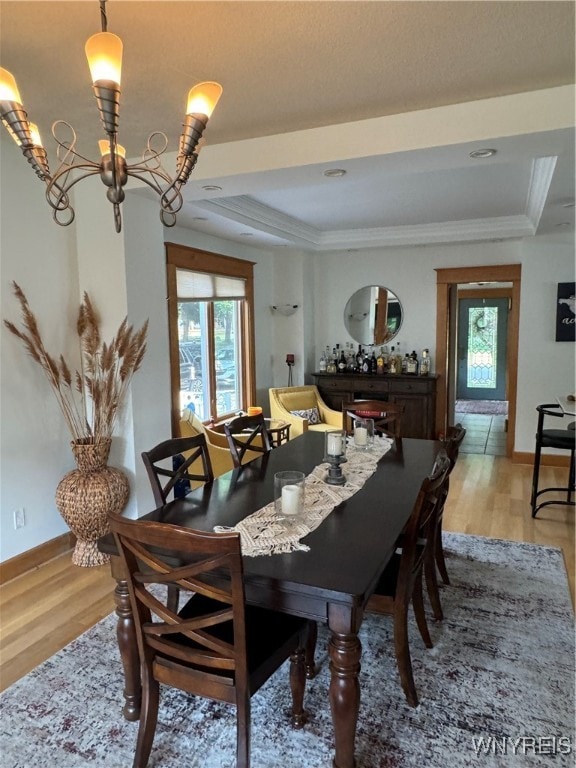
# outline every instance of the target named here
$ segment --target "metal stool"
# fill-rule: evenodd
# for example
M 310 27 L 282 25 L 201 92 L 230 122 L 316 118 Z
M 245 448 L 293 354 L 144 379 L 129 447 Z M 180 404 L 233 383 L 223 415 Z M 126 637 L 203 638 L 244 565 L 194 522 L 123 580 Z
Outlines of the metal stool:
M 544 404 L 537 406 L 538 418 L 531 499 L 532 515 L 533 519 L 542 507 L 550 505 L 565 505 L 574 506 L 575 502 L 571 499 L 575 488 L 575 459 L 576 433 L 573 423 L 569 424 L 567 429 L 544 429 L 544 420 L 545 416 L 563 417 L 563 412 L 558 404 Z M 570 450 L 570 467 L 567 487 L 552 487 L 538 490 L 538 485 L 541 453 L 541 449 L 546 447 L 566 450 Z M 544 493 L 553 492 L 566 492 L 566 500 L 550 500 L 537 503 L 539 497 Z

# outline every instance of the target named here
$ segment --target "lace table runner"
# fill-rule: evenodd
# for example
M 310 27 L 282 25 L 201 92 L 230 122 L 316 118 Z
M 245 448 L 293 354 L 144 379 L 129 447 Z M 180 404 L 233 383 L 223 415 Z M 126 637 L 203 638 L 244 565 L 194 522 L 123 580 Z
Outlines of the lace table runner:
M 253 513 L 233 527 L 215 526 L 214 532 L 225 532 L 234 531 L 240 533 L 242 554 L 246 556 L 256 556 L 289 553 L 293 551 L 309 551 L 309 547 L 299 541 L 318 527 L 334 508 L 361 489 L 369 477 L 373 474 L 380 459 L 390 448 L 393 441 L 383 437 L 375 437 L 371 451 L 358 451 L 351 442 L 348 446 L 346 454 L 347 462 L 341 466 L 347 482 L 341 486 L 330 485 L 324 482 L 329 466 L 326 462 L 319 465 L 305 478 L 305 511 L 293 521 L 277 518 L 273 501 L 259 510 Z

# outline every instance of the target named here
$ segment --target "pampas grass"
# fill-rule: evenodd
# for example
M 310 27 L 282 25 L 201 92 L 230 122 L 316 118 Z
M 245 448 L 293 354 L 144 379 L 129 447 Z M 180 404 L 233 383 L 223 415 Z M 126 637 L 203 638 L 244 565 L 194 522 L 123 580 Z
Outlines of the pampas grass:
M 42 368 L 60 407 L 73 441 L 88 444 L 111 437 L 126 396 L 132 377 L 141 366 L 146 348 L 147 322 L 137 331 L 124 318 L 116 334 L 108 344 L 101 340 L 99 319 L 86 291 L 79 309 L 76 330 L 80 344 L 82 371 L 72 372 L 63 356 L 54 357 L 45 348 L 36 319 L 20 286 L 14 281 L 12 285 L 13 292 L 20 305 L 22 324 L 21 329 L 8 320 L 3 320 L 5 325 L 11 333 L 19 339 L 31 357 Z

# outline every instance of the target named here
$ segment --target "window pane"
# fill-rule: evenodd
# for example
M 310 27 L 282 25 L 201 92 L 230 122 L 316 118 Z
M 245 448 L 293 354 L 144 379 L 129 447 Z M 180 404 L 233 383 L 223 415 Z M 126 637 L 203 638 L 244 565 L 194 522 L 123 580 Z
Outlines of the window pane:
M 239 322 L 240 302 L 231 300 L 213 302 L 214 310 L 214 336 L 215 356 L 217 417 L 242 409 L 242 398 L 241 386 L 242 378 L 241 364 L 242 358 L 238 351 L 240 347 Z
M 178 303 L 179 331 L 180 383 L 180 401 L 182 409 L 188 408 L 197 414 L 201 420 L 208 419 L 209 415 L 209 386 L 205 375 L 209 368 L 207 364 L 208 354 L 207 334 L 202 330 L 206 328 L 206 306 L 200 302 L 185 301 Z
M 469 308 L 468 364 L 467 386 L 473 388 L 494 389 L 496 385 L 496 372 L 497 330 L 498 307 L 493 307 Z

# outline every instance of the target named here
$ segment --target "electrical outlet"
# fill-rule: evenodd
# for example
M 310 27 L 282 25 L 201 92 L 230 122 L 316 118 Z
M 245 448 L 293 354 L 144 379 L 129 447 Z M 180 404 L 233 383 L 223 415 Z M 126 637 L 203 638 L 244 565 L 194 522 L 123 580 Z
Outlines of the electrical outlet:
M 14 516 L 14 527 L 16 530 L 25 527 L 26 523 L 25 512 L 25 508 L 20 508 L 15 510 L 13 514 Z

